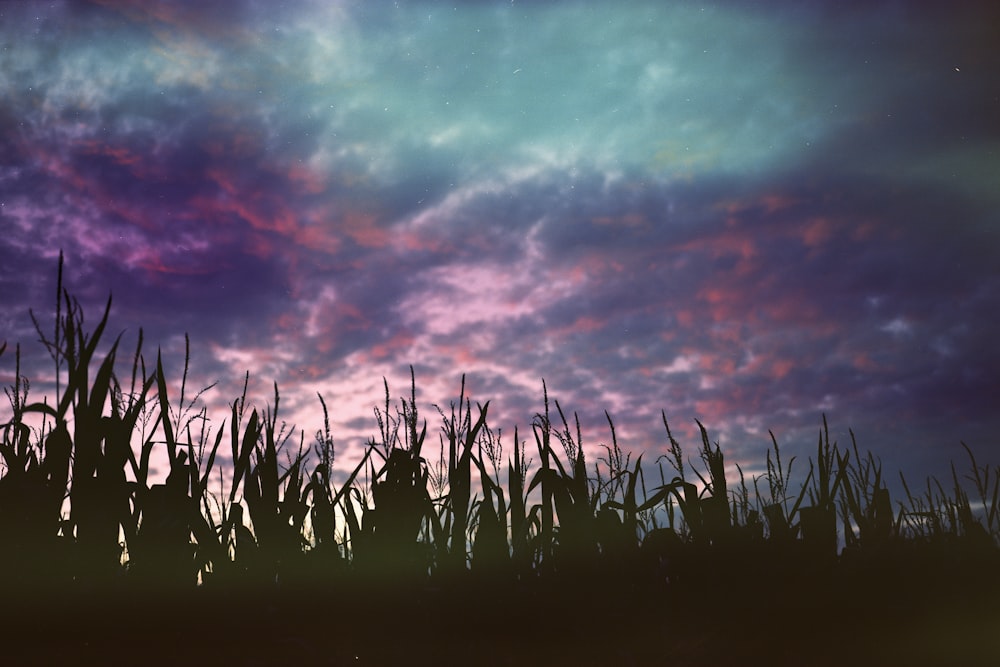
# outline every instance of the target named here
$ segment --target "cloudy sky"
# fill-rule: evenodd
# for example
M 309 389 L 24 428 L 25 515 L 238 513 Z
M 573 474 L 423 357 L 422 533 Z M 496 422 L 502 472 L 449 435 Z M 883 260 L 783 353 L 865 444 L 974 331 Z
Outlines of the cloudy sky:
M 28 308 L 50 323 L 58 253 L 65 251 L 66 281 L 95 322 L 109 291 L 114 297 L 110 333 L 125 332 L 126 351 L 144 327 L 148 362 L 161 346 L 170 377 L 180 380 L 186 332 L 192 344 L 191 386 L 220 383 L 203 397 L 219 425 L 249 369 L 251 398 L 262 407 L 278 382 L 284 416 L 311 434 L 323 424 L 317 391 L 327 400 L 342 467 L 356 459 L 374 424 L 384 376 L 395 398 L 408 392 L 409 366 L 415 367 L 418 398 L 436 441 L 436 405 L 456 400 L 463 372 L 472 400 L 491 400 L 491 423 L 508 437 L 542 408 L 542 379 L 567 411 L 579 414 L 589 452 L 610 439 L 603 410 L 613 414 L 622 446 L 655 454 L 666 445 L 660 410 L 693 455 L 697 417 L 733 460 L 759 470 L 772 428 L 781 445 L 804 454 L 812 451 L 824 412 L 842 445 L 853 427 L 861 445 L 918 480 L 963 455 L 962 439 L 985 461 L 1000 461 L 1000 218 L 1000 52 L 994 44 L 998 13 L 989 3 L 916 3 L 881 1 L 503 2 L 195 2 L 105 0 L 94 2 L 4 2 L 0 12 L 0 340 L 23 343 L 24 369 L 40 399 L 54 371 L 32 328 Z M 14 358 L 0 359 L 0 382 L 12 382 Z

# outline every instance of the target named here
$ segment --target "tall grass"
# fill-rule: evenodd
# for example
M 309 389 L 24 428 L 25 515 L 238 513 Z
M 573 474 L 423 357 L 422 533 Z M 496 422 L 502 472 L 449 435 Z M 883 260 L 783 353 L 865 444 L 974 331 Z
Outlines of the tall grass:
M 235 595 L 297 595 L 356 620 L 361 635 L 402 624 L 425 629 L 430 621 L 398 595 L 404 590 L 433 606 L 438 621 L 467 630 L 478 623 L 510 623 L 540 610 L 569 616 L 559 625 L 572 636 L 590 614 L 648 628 L 663 600 L 672 600 L 677 627 L 730 626 L 732 593 L 829 601 L 830 610 L 850 603 L 832 583 L 855 580 L 868 587 L 902 553 L 921 578 L 957 563 L 981 583 L 995 584 L 1000 520 L 1000 469 L 980 465 L 966 446 L 971 471 L 962 477 L 953 466 L 946 484 L 932 477 L 917 492 L 901 477 L 905 496 L 892 498 L 878 458 L 860 450 L 852 432 L 849 448 L 831 441 L 824 417 L 815 456 L 793 468 L 773 436 L 761 476 L 727 480 L 724 454 L 701 423 L 696 459 L 687 459 L 663 415 L 668 452 L 651 465 L 621 449 L 611 415 L 604 455 L 588 462 L 578 418 L 567 414 L 542 383 L 542 409 L 530 423 L 530 446 L 516 427 L 510 440 L 488 424 L 489 403 L 472 405 L 462 383 L 457 400 L 439 414 L 436 448 L 416 400 L 416 380 L 411 371 L 410 395 L 393 402 L 388 384 L 362 459 L 340 486 L 333 482 L 334 448 L 326 402 L 319 396 L 324 426 L 309 446 L 279 421 L 280 389 L 265 410 L 246 405 L 246 388 L 212 435 L 209 417 L 187 390 L 188 352 L 177 398 L 171 397 L 161 355 L 148 367 L 141 330 L 125 376 L 120 376 L 120 336 L 101 358 L 96 355 L 111 313 L 111 299 L 91 332 L 85 329 L 82 308 L 63 286 L 60 257 L 54 329 L 44 330 L 32 313 L 37 331 L 56 368 L 56 397 L 34 401 L 20 367 L 20 346 L 14 349 L 14 382 L 6 389 L 11 417 L 0 426 L 0 566 L 7 598 L 44 600 L 114 591 L 154 606 L 166 597 L 204 590 Z M 154 450 L 164 453 L 170 468 L 164 482 L 150 482 L 150 463 Z M 410 619 L 388 620 L 409 609 Z M 545 637 L 544 626 L 526 632 Z M 367 600 L 367 611 L 350 611 Z

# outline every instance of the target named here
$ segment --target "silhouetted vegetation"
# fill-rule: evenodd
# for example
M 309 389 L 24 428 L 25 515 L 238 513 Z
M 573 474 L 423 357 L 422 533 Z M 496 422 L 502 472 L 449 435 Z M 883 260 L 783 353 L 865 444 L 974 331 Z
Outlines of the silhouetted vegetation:
M 878 458 L 858 448 L 831 443 L 824 419 L 814 456 L 805 462 L 785 461 L 774 437 L 763 476 L 727 479 L 723 452 L 701 424 L 696 460 L 686 459 L 663 415 L 668 454 L 647 462 L 621 449 L 609 414 L 610 441 L 596 461 L 586 459 L 578 421 L 544 393 L 526 440 L 516 428 L 509 442 L 488 424 L 489 403 L 473 405 L 461 388 L 457 402 L 440 412 L 439 437 L 429 437 L 412 382 L 408 396 L 394 403 L 388 386 L 376 415 L 378 432 L 345 482 L 334 482 L 334 445 L 328 423 L 308 446 L 279 420 L 280 390 L 264 410 L 246 405 L 245 391 L 216 429 L 187 389 L 187 358 L 178 397 L 169 396 L 161 357 L 148 367 L 140 335 L 125 376 L 119 374 L 120 337 L 101 358 L 96 357 L 112 304 L 89 332 L 78 302 L 63 288 L 61 259 L 55 327 L 47 329 L 32 317 L 59 375 L 54 401 L 33 402 L 16 348 L 14 382 L 6 389 L 12 416 L 2 427 L 0 487 L 3 653 L 18 661 L 221 663 L 444 664 L 810 664 L 989 664 L 997 655 L 995 634 L 1000 497 L 1000 468 L 980 465 L 969 450 L 970 472 L 913 489 L 901 478 L 905 498 L 892 498 Z M 170 472 L 162 483 L 151 482 L 150 459 L 156 450 L 165 453 Z

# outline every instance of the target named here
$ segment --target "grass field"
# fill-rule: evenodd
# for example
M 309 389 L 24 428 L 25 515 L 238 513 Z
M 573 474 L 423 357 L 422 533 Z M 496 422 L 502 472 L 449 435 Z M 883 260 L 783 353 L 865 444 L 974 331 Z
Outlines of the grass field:
M 121 365 L 118 339 L 101 358 L 95 355 L 109 319 L 111 302 L 94 328 L 86 332 L 80 306 L 62 286 L 61 265 L 55 327 L 35 324 L 60 376 L 56 397 L 35 401 L 20 370 L 20 349 L 0 348 L 4 362 L 14 361 L 16 381 L 7 389 L 11 418 L 0 426 L 0 569 L 3 573 L 0 650 L 14 664 L 136 664 L 348 664 L 985 665 L 999 662 L 1000 471 L 969 454 L 964 473 L 955 468 L 891 498 L 879 460 L 856 445 L 831 444 L 824 420 L 814 456 L 792 468 L 775 439 L 760 477 L 726 479 L 724 454 L 702 425 L 694 459 L 686 456 L 663 417 L 668 454 L 653 461 L 622 451 L 608 416 L 610 443 L 593 462 L 584 455 L 576 419 L 543 392 L 540 410 L 525 432 L 504 443 L 488 423 L 489 403 L 473 405 L 464 395 L 439 416 L 442 438 L 431 445 L 412 383 L 408 397 L 393 402 L 388 385 L 365 456 L 343 484 L 332 479 L 333 443 L 328 427 L 308 446 L 288 438 L 279 421 L 280 392 L 264 410 L 237 399 L 210 436 L 181 418 L 188 364 L 179 397 L 169 397 L 161 358 L 146 360 L 141 341 Z M 171 472 L 162 484 L 149 480 L 153 450 L 165 453 Z

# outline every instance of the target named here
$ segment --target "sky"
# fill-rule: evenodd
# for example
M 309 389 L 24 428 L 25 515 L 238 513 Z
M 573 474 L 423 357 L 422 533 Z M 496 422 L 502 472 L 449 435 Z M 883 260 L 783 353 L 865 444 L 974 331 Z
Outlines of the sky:
M 0 336 L 10 347 L 0 362 L 0 384 L 12 383 L 16 342 L 36 400 L 52 388 L 54 368 L 28 316 L 52 323 L 58 255 L 65 253 L 65 282 L 94 325 L 110 292 L 114 297 L 108 334 L 123 332 L 123 357 L 143 327 L 147 365 L 161 348 L 174 396 L 183 370 L 185 333 L 192 343 L 188 391 L 218 383 L 200 398 L 218 429 L 250 371 L 249 400 L 263 409 L 281 391 L 281 416 L 311 437 L 323 424 L 318 392 L 328 404 L 339 469 L 349 469 L 377 428 L 373 408 L 384 400 L 383 377 L 394 401 L 409 393 L 410 365 L 433 444 L 440 424 L 436 409 L 458 399 L 463 374 L 472 401 L 490 401 L 490 422 L 510 445 L 515 424 L 523 440 L 542 405 L 542 382 L 569 415 L 577 412 L 591 462 L 611 439 L 604 412 L 614 418 L 619 445 L 650 462 L 668 447 L 660 410 L 689 455 L 697 457 L 697 419 L 748 474 L 761 471 L 772 431 L 785 452 L 813 454 L 824 413 L 834 440 L 877 453 L 889 475 L 948 477 L 949 460 L 965 468 L 964 440 L 984 463 L 1000 463 L 1000 188 L 1000 55 L 993 32 L 1000 13 L 993 3 L 811 0 L 665 2 L 474 1 L 191 2 L 104 0 L 93 2 L 5 2 L 0 5 Z

